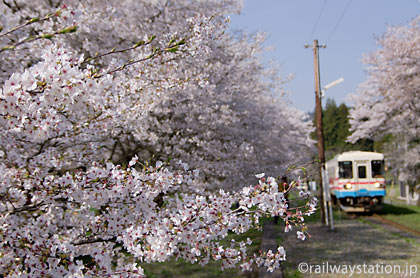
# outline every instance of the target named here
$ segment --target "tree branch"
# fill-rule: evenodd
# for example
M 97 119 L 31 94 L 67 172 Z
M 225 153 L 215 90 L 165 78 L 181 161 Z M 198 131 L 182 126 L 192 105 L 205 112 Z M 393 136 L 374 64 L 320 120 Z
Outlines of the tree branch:
M 24 27 L 35 23 L 38 22 L 46 21 L 55 16 L 57 16 L 57 12 L 53 14 L 48 14 L 44 17 L 40 19 L 38 18 L 33 18 L 22 24 L 13 28 L 6 32 L 2 34 L 0 34 L 0 38 L 10 34 L 11 33 L 16 31 Z M 6 2 L 3 0 L 3 4 L 4 3 Z

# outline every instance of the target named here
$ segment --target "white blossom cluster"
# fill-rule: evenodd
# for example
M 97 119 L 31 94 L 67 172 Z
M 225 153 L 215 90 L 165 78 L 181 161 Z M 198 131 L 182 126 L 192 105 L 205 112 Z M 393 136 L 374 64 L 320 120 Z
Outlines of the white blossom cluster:
M 165 261 L 173 256 L 195 263 L 205 264 L 211 260 L 222 260 L 224 269 L 239 266 L 244 270 L 250 270 L 253 263 L 267 266 L 269 270 L 275 269 L 280 261 L 285 259 L 285 250 L 281 247 L 274 253 L 248 254 L 246 246 L 251 243 L 249 239 L 245 242 L 233 242 L 228 246 L 221 245 L 219 241 L 231 231 L 240 234 L 258 225 L 259 217 L 278 215 L 288 223 L 295 221 L 299 224 L 302 213 L 309 215 L 316 210 L 314 200 L 302 209 L 289 209 L 282 193 L 278 192 L 276 180 L 272 178 L 261 178 L 258 185 L 247 187 L 237 193 L 220 191 L 214 194 L 206 195 L 173 191 L 178 184 L 193 186 L 196 173 L 188 171 L 171 172 L 161 166 L 136 170 L 136 162 L 132 161 L 127 169 L 110 163 L 103 167 L 94 164 L 86 171 L 68 172 L 62 176 L 29 174 L 26 169 L 11 169 L 3 166 L 1 170 L 2 182 L 0 186 L 1 201 L 0 208 L 0 272 L 7 277 L 98 277 L 145 277 L 137 262 Z M 298 231 L 298 237 L 304 239 L 304 232 Z M 231 209 L 237 201 L 240 205 L 238 209 Z M 163 196 L 163 202 L 159 205 L 158 196 Z

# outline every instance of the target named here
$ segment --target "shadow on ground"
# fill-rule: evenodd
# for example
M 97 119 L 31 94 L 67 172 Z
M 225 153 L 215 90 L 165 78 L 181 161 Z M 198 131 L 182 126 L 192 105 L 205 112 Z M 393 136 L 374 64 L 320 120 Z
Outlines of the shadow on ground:
M 408 263 L 420 264 L 420 247 L 419 243 L 402 237 L 396 236 L 385 229 L 371 224 L 364 223 L 359 219 L 353 220 L 344 220 L 336 224 L 336 228 L 333 232 L 327 227 L 316 224 L 310 224 L 308 232 L 312 235 L 309 239 L 302 241 L 298 240 L 295 233 L 284 234 L 283 245 L 287 252 L 287 263 L 285 263 L 285 267 L 296 272 L 300 263 L 306 263 L 309 265 L 321 265 L 327 262 L 331 265 L 347 265 L 370 264 L 382 263 L 383 264 L 397 264 L 404 265 Z M 343 277 L 342 274 L 334 276 L 330 274 L 313 275 L 299 273 L 296 277 Z M 354 277 L 376 277 L 359 275 Z M 380 277 L 389 277 L 387 276 L 377 276 Z
M 377 213 L 380 215 L 399 215 L 414 214 L 419 213 L 415 211 L 408 208 L 399 206 L 395 206 L 391 204 L 383 204 L 382 210 Z

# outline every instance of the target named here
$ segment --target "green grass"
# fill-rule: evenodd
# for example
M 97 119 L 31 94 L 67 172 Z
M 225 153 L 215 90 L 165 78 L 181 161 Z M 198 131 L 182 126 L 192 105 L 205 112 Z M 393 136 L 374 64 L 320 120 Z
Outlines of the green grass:
M 212 261 L 208 264 L 204 266 L 197 264 L 192 264 L 183 260 L 177 260 L 173 259 L 167 262 L 146 264 L 142 265 L 148 278 L 167 278 L 174 277 L 181 278 L 185 277 L 192 278 L 211 278 L 215 277 L 226 278 L 236 278 L 243 277 L 243 273 L 238 268 L 221 270 L 221 265 L 220 261 Z M 236 234 L 231 234 L 224 240 L 225 246 L 228 246 L 231 239 L 238 241 L 246 240 L 249 237 L 253 241 L 252 245 L 248 246 L 249 253 L 257 252 L 261 244 L 262 231 L 252 229 L 243 234 L 238 235 Z
M 383 208 L 378 214 L 385 218 L 400 224 L 408 227 L 417 231 L 420 231 L 420 208 L 419 206 L 400 204 L 383 204 Z
M 293 269 L 289 268 L 286 266 L 283 271 L 284 278 L 302 278 L 303 276 L 303 274 L 296 269 Z

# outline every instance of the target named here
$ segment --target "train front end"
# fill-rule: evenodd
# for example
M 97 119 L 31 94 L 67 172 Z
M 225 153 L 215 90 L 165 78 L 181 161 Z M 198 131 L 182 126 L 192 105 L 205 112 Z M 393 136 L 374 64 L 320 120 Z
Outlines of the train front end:
M 383 199 L 386 194 L 384 172 L 384 159 L 383 154 L 371 152 L 366 152 L 356 151 L 354 152 L 347 152 L 337 156 L 331 161 L 327 162 L 327 168 L 329 176 L 329 182 L 330 190 L 333 201 L 339 205 L 342 210 L 349 212 L 368 212 L 380 210 L 382 206 Z

